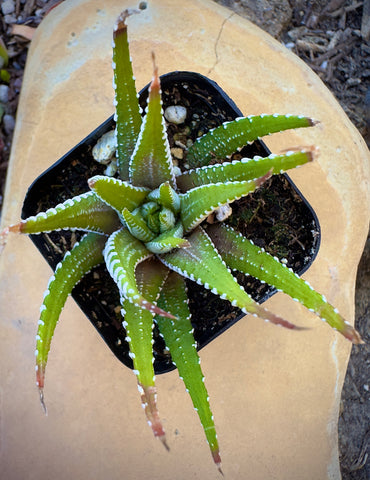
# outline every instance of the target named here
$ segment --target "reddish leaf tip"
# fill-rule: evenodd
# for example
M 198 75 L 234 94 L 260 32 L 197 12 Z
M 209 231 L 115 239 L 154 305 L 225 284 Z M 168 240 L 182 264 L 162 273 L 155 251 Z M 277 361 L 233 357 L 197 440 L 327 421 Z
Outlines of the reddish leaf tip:
M 358 331 L 350 325 L 346 323 L 346 326 L 342 333 L 343 333 L 344 337 L 351 341 L 353 344 L 357 345 L 361 344 L 365 344 L 365 343 Z
M 150 87 L 150 91 L 156 93 L 158 93 L 160 89 L 160 81 L 158 73 L 158 68 L 156 64 L 155 58 L 155 54 L 152 50 L 151 56 L 152 54 L 153 70 L 153 78 Z
M 258 187 L 264 183 L 266 181 L 272 176 L 272 173 L 273 169 L 269 169 L 271 170 L 264 175 L 255 180 L 255 183 L 257 187 Z
M 303 327 L 299 327 L 286 320 L 282 318 L 270 311 L 264 308 L 259 305 L 256 305 L 256 308 L 254 313 L 259 317 L 268 321 L 276 325 L 279 325 L 289 329 L 303 330 L 305 328 Z
M 321 123 L 320 121 L 307 117 L 307 120 L 309 124 L 309 126 L 314 126 Z
M 161 316 L 172 319 L 176 319 L 177 317 L 164 310 L 163 310 L 155 305 L 145 300 L 143 300 L 140 304 L 141 307 L 146 309 L 155 314 L 161 315 Z
M 307 146 L 296 146 L 281 150 L 282 155 L 283 154 L 289 152 L 301 153 L 305 153 L 307 154 L 308 162 L 310 162 L 314 160 L 319 156 L 320 150 L 318 146 L 314 145 L 309 145 Z
M 217 450 L 213 451 L 212 450 L 212 455 L 214 462 L 215 463 L 217 467 L 219 472 L 220 472 L 223 477 L 224 475 L 224 474 L 221 468 L 221 459 L 218 448 Z
M 24 224 L 24 220 L 22 222 L 6 227 L 0 232 L 0 255 L 7 242 L 8 236 L 10 232 L 15 233 L 21 233 L 22 231 L 22 225 Z
M 141 12 L 141 10 L 129 8 L 121 12 L 116 21 L 114 32 L 114 36 L 116 36 L 120 34 L 125 30 L 127 29 L 126 20 L 130 15 L 136 14 Z

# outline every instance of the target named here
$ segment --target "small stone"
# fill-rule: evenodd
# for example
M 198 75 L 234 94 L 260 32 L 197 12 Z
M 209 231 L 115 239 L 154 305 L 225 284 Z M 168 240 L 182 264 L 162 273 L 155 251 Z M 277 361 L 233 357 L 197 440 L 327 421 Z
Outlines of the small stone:
M 92 150 L 93 158 L 98 162 L 106 165 L 110 163 L 115 152 L 117 147 L 117 143 L 115 129 L 104 134 L 98 141 Z
M 15 10 L 15 5 L 13 0 L 6 0 L 2 3 L 1 7 L 3 14 L 6 15 L 13 13 Z
M 186 118 L 187 113 L 187 109 L 185 107 L 178 105 L 174 105 L 166 108 L 164 115 L 167 121 L 174 124 L 180 124 L 184 122 Z
M 104 173 L 106 176 L 113 177 L 117 171 L 117 161 L 114 159 L 106 168 Z
M 183 159 L 183 153 L 184 155 L 183 149 L 174 147 L 175 148 L 171 148 L 171 154 L 176 158 L 180 160 Z
M 232 213 L 232 209 L 229 204 L 226 204 L 221 206 L 215 210 L 216 219 L 220 222 L 221 222 L 227 219 Z
M 6 132 L 8 134 L 12 133 L 14 130 L 15 124 L 15 120 L 13 116 L 9 114 L 5 114 L 3 117 L 3 125 Z
M 4 19 L 5 23 L 10 25 L 16 23 L 17 20 L 15 16 L 11 15 L 7 14 L 9 15 L 4 15 Z
M 0 102 L 3 103 L 7 103 L 9 99 L 9 86 L 5 85 L 0 85 Z

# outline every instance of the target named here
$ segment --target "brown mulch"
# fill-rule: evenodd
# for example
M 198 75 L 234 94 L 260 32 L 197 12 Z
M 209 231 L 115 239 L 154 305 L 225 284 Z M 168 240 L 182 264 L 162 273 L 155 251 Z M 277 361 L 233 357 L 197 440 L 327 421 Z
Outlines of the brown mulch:
M 370 89 L 369 85 L 370 67 L 370 0 L 295 0 L 274 1 L 258 0 L 215 0 L 241 15 L 249 18 L 274 36 L 304 60 L 320 77 L 332 92 L 366 141 L 370 146 Z M 368 345 L 353 348 L 343 389 L 339 422 L 339 443 L 342 474 L 344 480 L 364 480 L 370 477 L 369 443 L 370 437 L 370 413 L 369 409 L 370 393 L 369 376 L 370 370 L 369 353 L 370 321 L 370 240 L 368 240 L 359 268 L 356 290 L 356 325 Z M 6 69 L 10 75 L 8 99 L 3 105 L 7 121 L 0 122 L 0 215 L 12 138 L 12 121 L 15 117 L 29 42 L 28 38 L 51 8 L 58 4 L 59 0 L 14 0 L 13 20 L 0 12 L 0 36 L 9 52 L 9 63 Z M 14 24 L 31 27 L 27 29 L 21 28 L 14 32 Z

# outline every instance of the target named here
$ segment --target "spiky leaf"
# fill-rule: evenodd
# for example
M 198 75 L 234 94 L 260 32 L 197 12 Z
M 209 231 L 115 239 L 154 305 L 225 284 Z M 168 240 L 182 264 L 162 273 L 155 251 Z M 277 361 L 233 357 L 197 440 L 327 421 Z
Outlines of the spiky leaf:
M 136 266 L 141 262 L 152 255 L 141 242 L 134 237 L 126 229 L 122 229 L 115 232 L 109 237 L 104 250 L 104 256 L 108 271 L 117 285 L 122 297 L 128 300 L 135 305 L 148 310 L 151 312 L 167 316 L 167 313 L 159 309 L 152 303 L 143 297 L 136 283 L 135 272 Z
M 40 310 L 40 319 L 38 325 L 36 352 L 36 377 L 38 388 L 39 386 L 42 403 L 45 372 L 51 342 L 58 319 L 68 296 L 71 292 L 73 288 L 80 280 L 83 276 L 95 266 L 103 262 L 103 256 L 102 252 L 106 240 L 105 236 L 94 233 L 89 233 L 83 237 L 79 243 L 75 244 L 74 248 L 69 252 L 67 252 L 62 262 L 58 264 L 53 275 L 50 279 L 47 289 L 44 295 L 44 300 Z
M 133 185 L 139 185 L 154 189 L 158 187 L 163 183 L 168 181 L 171 185 L 175 186 L 175 179 L 173 171 L 173 167 L 162 109 L 162 105 L 160 87 L 160 82 L 156 66 L 154 72 L 154 76 L 149 89 L 149 96 L 146 116 L 144 118 L 136 145 L 130 163 L 130 179 Z
M 176 191 L 172 188 L 168 181 L 160 185 L 160 187 L 154 190 L 149 193 L 147 199 L 154 201 L 167 208 L 173 211 L 174 213 L 178 213 L 180 209 L 180 198 Z
M 277 290 L 282 291 L 305 306 L 327 322 L 330 326 L 337 330 L 354 343 L 361 343 L 361 339 L 357 331 L 347 322 L 343 318 L 336 309 L 327 302 L 324 296 L 315 291 L 309 284 L 276 258 L 272 256 L 234 230 L 230 227 L 223 225 L 211 226 L 207 231 L 221 255 L 223 259 L 230 268 L 237 270 L 250 275 L 276 288 Z
M 140 212 L 131 212 L 125 208 L 122 212 L 122 216 L 127 227 L 131 234 L 140 241 L 147 242 L 154 239 L 157 235 L 152 231 L 151 231 L 147 224 L 139 213 Z
M 164 284 L 158 304 L 161 308 L 174 314 L 177 318 L 173 320 L 164 317 L 156 316 L 156 320 L 159 328 L 170 351 L 173 361 L 177 367 L 180 376 L 183 380 L 193 402 L 194 407 L 198 414 L 202 425 L 215 462 L 219 468 L 221 462 L 216 432 L 212 413 L 209 404 L 207 391 L 204 382 L 204 377 L 200 365 L 200 360 L 195 347 L 195 343 L 192 326 L 190 320 L 190 313 L 187 302 L 187 294 L 184 279 L 179 275 L 172 271 Z
M 129 180 L 129 160 L 134 149 L 142 120 L 141 118 L 130 57 L 126 22 L 126 18 L 137 11 L 132 10 L 125 10 L 119 17 L 115 26 L 113 34 L 113 61 L 115 97 L 116 115 L 115 113 L 117 144 L 117 159 L 121 180 Z
M 187 248 L 189 245 L 188 239 L 182 238 L 183 232 L 183 228 L 180 222 L 174 228 L 167 231 L 158 236 L 151 241 L 146 243 L 145 246 L 152 252 L 158 254 L 166 253 L 176 248 Z
M 185 232 L 188 232 L 201 223 L 208 215 L 221 206 L 232 202 L 248 194 L 254 190 L 270 176 L 268 175 L 254 181 L 240 181 L 203 185 L 190 190 L 185 193 L 180 195 L 181 203 L 181 210 L 180 214 Z
M 149 189 L 141 187 L 135 187 L 126 181 L 122 181 L 113 177 L 101 176 L 97 175 L 89 179 L 88 184 L 91 189 L 96 195 L 120 214 L 122 210 L 126 208 L 131 211 L 143 203 L 149 191 Z
M 283 155 L 278 155 L 272 154 L 267 157 L 244 158 L 231 162 L 223 162 L 222 164 L 210 165 L 187 171 L 176 177 L 177 186 L 183 191 L 187 191 L 195 187 L 207 184 L 220 182 L 253 180 L 263 176 L 269 172 L 272 174 L 278 174 L 290 169 L 304 164 L 313 160 L 314 148 L 311 148 L 300 151 L 290 151 Z
M 212 130 L 198 139 L 189 149 L 187 156 L 187 161 L 191 167 L 197 167 L 207 165 L 215 158 L 222 159 L 236 151 L 240 147 L 261 137 L 269 134 L 290 129 L 313 126 L 314 122 L 309 118 L 303 116 L 283 115 L 274 114 L 272 115 L 265 115 L 242 117 L 230 122 L 227 122 Z
M 296 328 L 293 324 L 284 320 L 260 306 L 253 300 L 237 282 L 215 248 L 210 238 L 201 227 L 197 227 L 188 238 L 190 247 L 184 249 L 180 249 L 160 256 L 160 260 L 168 267 L 181 275 L 194 281 L 208 289 L 222 298 L 230 301 L 233 306 L 238 306 L 243 312 L 253 314 L 271 322 L 277 324 L 290 328 Z
M 102 233 L 109 234 L 120 226 L 118 215 L 105 203 L 101 200 L 92 192 L 88 192 L 66 200 L 65 202 L 38 214 L 21 221 L 20 223 L 9 227 L 9 231 L 31 234 L 36 234 L 42 232 L 47 232 L 64 229 L 91 231 L 98 233 Z
M 165 443 L 163 426 L 160 420 L 156 404 L 156 398 L 155 379 L 153 365 L 152 337 L 153 317 L 152 313 L 133 304 L 127 300 L 123 299 L 124 320 L 123 324 L 126 330 L 127 337 L 130 347 L 130 355 L 133 361 L 134 367 L 134 371 L 137 377 L 143 405 L 149 422 L 152 428 L 154 435 L 158 437 Z M 139 290 L 142 295 L 151 302 L 155 303 L 159 295 L 162 285 L 168 274 L 167 268 L 155 259 L 148 259 L 138 265 L 135 273 L 136 281 Z

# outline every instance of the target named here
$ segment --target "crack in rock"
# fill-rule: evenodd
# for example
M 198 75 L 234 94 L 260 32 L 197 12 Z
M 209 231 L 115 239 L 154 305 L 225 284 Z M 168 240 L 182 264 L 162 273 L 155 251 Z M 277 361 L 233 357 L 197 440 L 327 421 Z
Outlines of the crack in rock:
M 224 19 L 222 23 L 218 34 L 216 39 L 214 47 L 215 55 L 215 61 L 211 68 L 208 70 L 207 75 L 211 75 L 209 74 L 214 70 L 216 66 L 219 62 L 219 58 L 217 50 L 219 41 L 220 39 L 225 25 L 230 19 L 232 17 L 235 15 L 235 12 L 232 12 L 229 16 Z

